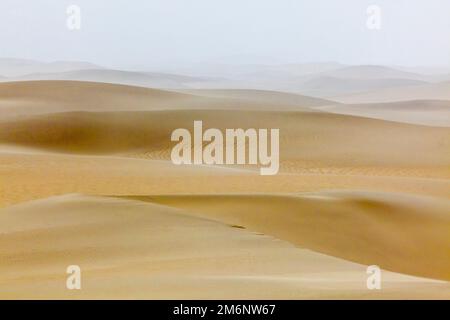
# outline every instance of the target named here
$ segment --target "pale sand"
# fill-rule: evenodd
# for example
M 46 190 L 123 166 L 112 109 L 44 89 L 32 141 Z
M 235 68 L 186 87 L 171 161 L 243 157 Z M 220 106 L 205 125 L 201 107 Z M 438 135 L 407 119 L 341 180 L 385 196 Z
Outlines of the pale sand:
M 215 91 L 204 96 L 124 86 L 89 83 L 46 81 L 0 84 L 0 231 L 3 241 L 0 247 L 0 285 L 9 289 L 0 293 L 3 298 L 99 298 L 448 298 L 448 283 L 429 279 L 449 280 L 450 129 L 400 123 L 308 110 L 310 100 L 277 93 L 250 91 Z M 181 127 L 192 128 L 193 120 L 203 120 L 206 127 L 231 128 L 280 128 L 281 168 L 277 176 L 260 176 L 255 166 L 174 166 L 169 160 L 171 130 Z M 384 290 L 372 291 L 365 288 L 365 264 L 377 264 L 391 271 L 429 278 L 412 278 L 396 273 L 385 272 Z M 70 292 L 64 288 L 67 264 L 80 264 L 85 272 L 82 292 Z M 110 196 L 68 196 L 45 198 L 70 193 Z M 116 196 L 139 197 L 132 200 L 117 199 Z M 284 101 L 280 111 L 274 102 Z M 231 228 L 232 223 L 247 229 Z
M 40 198 L 69 193 L 82 193 L 108 195 L 192 194 L 255 193 L 286 193 L 331 190 L 365 190 L 379 192 L 400 192 L 421 195 L 449 198 L 450 182 L 447 178 L 430 178 L 429 175 L 438 175 L 442 170 L 433 171 L 414 167 L 408 169 L 375 167 L 367 168 L 322 168 L 306 167 L 295 173 L 283 173 L 273 176 L 260 176 L 256 170 L 243 170 L 238 167 L 196 166 L 175 166 L 169 161 L 111 157 L 22 153 L 18 154 L 0 153 L 0 174 L 2 181 L 7 181 L 7 187 L 3 187 L 0 196 L 0 207 Z
M 169 140 L 173 130 L 179 128 L 193 129 L 193 122 L 198 119 L 202 120 L 204 129 L 211 128 L 280 128 L 280 161 L 290 161 L 308 163 L 314 167 L 335 166 L 340 167 L 385 166 L 441 168 L 443 172 L 448 172 L 450 159 L 450 148 L 449 129 L 397 123 L 365 118 L 319 112 L 291 111 L 282 112 L 274 111 L 185 110 L 168 110 L 170 111 L 98 112 L 70 112 L 22 117 L 18 119 L 0 122 L 0 142 L 50 150 L 56 152 L 66 152 L 91 155 L 125 155 L 155 159 L 169 159 L 171 148 L 175 145 Z
M 325 100 L 299 96 L 293 99 L 291 94 L 282 99 L 278 98 L 285 95 L 267 91 L 265 95 L 274 97 L 270 99 L 260 99 L 254 100 L 238 96 L 218 97 L 202 96 L 178 92 L 122 85 L 91 82 L 69 81 L 21 81 L 0 83 L 0 122 L 8 119 L 39 114 L 45 114 L 61 112 L 80 111 L 98 112 L 103 111 L 146 111 L 183 109 L 188 110 L 194 109 L 251 110 L 310 110 L 305 107 L 312 105 L 316 106 L 326 104 Z M 248 93 L 254 95 L 254 90 Z
M 383 291 L 369 291 L 366 287 L 366 274 L 364 266 L 333 258 L 295 247 L 287 242 L 265 235 L 199 218 L 195 218 L 181 210 L 138 201 L 122 200 L 89 196 L 71 195 L 40 200 L 0 210 L 0 231 L 2 235 L 0 278 L 1 287 L 9 289 L 0 291 L 0 298 L 126 298 L 275 298 L 437 298 L 442 299 L 449 298 L 449 283 L 411 277 L 389 272 L 383 272 Z M 78 264 L 82 270 L 82 291 L 70 291 L 65 288 L 65 269 L 72 264 Z
M 342 114 L 346 114 L 378 119 L 416 124 L 432 126 L 450 127 L 450 100 L 417 100 L 413 101 L 409 101 L 382 103 L 360 104 L 351 104 L 343 105 L 343 104 L 327 106 L 321 106 L 317 107 L 318 110 Z
M 342 192 L 324 192 L 293 195 L 248 195 L 168 196 L 136 197 L 132 198 L 189 210 L 194 215 L 210 218 L 230 224 L 242 225 L 252 230 L 271 235 L 299 246 L 369 265 L 376 263 L 385 269 L 438 279 L 450 280 L 450 216 L 450 201 L 436 198 L 413 196 L 391 193 L 383 193 L 340 191 Z
M 337 96 L 330 99 L 343 103 L 378 103 L 395 102 L 413 100 L 450 100 L 450 81 L 445 81 L 447 82 L 434 83 L 423 85 L 402 87 L 400 88 L 392 88 L 377 90 L 361 93 Z

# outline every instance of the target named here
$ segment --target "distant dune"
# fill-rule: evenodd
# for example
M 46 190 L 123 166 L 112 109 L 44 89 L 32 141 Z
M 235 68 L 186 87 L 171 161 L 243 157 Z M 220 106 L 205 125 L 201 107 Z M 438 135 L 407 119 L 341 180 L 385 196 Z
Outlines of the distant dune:
M 3 120 L 17 116 L 58 112 L 81 111 L 134 111 L 153 110 L 186 109 L 261 110 L 305 110 L 305 107 L 312 105 L 316 106 L 330 103 L 329 101 L 300 96 L 293 98 L 293 95 L 286 94 L 286 98 L 280 99 L 283 94 L 266 92 L 265 99 L 258 98 L 248 99 L 253 91 L 247 91 L 247 98 L 232 95 L 228 97 L 211 97 L 161 90 L 113 84 L 73 81 L 25 81 L 21 82 L 12 82 L 0 83 L 0 114 Z M 258 96 L 255 91 L 252 96 Z M 273 98 L 267 99 L 270 94 Z M 280 97 L 279 101 L 274 97 Z
M 272 90 L 291 92 L 306 95 L 328 98 L 342 95 L 353 94 L 388 88 L 394 88 L 419 85 L 423 85 L 433 81 L 439 81 L 441 77 L 408 72 L 389 67 L 371 65 L 363 66 L 344 66 L 337 64 L 286 65 L 267 67 L 269 66 L 255 66 L 253 71 L 237 73 L 224 71 L 215 75 L 218 77 L 223 76 L 223 80 L 209 81 L 204 81 L 200 83 L 190 83 L 191 88 L 202 88 L 217 89 L 230 88 Z
M 403 71 L 389 67 L 374 65 L 361 65 L 359 66 L 348 66 L 326 72 L 325 74 L 330 77 L 333 77 L 345 79 L 358 79 L 362 80 L 375 79 L 406 79 L 413 80 L 422 81 L 426 78 L 422 75 L 415 73 Z
M 382 89 L 389 88 L 424 85 L 428 82 L 416 80 L 397 78 L 383 78 L 377 79 L 365 78 L 361 79 L 355 78 L 342 78 L 330 77 L 316 77 L 306 81 L 300 85 L 299 89 L 302 93 L 314 96 L 323 97 L 332 97 L 352 93 L 365 92 Z
M 297 86 L 295 91 L 308 95 L 330 98 L 334 96 L 338 96 L 348 94 L 353 94 L 383 89 L 421 85 L 427 84 L 431 77 L 409 72 L 403 71 L 389 67 L 370 65 L 363 65 L 359 66 L 347 66 L 314 74 L 297 79 Z
M 334 106 L 329 106 L 319 107 L 320 110 L 342 114 L 354 115 L 378 119 L 434 126 L 450 127 L 450 100 L 415 100 L 413 101 L 408 101 L 384 103 L 358 104 L 342 104 Z
M 450 100 L 450 82 L 443 82 L 439 83 L 434 83 L 418 86 L 408 86 L 400 88 L 390 88 L 357 94 L 339 96 L 335 96 L 331 99 L 344 103 L 376 103 L 391 102 L 417 100 Z
M 21 76 L 33 73 L 44 73 L 65 72 L 74 70 L 93 69 L 98 69 L 103 68 L 91 63 L 79 61 L 57 61 L 48 63 L 34 60 L 23 59 L 7 58 L 0 58 L 0 75 L 7 77 L 14 77 Z
M 169 89 L 250 89 L 270 91 L 275 90 L 331 99 L 335 96 L 352 95 L 375 91 L 405 87 L 410 87 L 447 80 L 445 75 L 424 75 L 406 71 L 396 68 L 372 65 L 346 66 L 336 63 L 269 65 L 251 65 L 239 66 L 221 65 L 206 67 L 203 73 L 188 68 L 162 72 L 129 71 L 109 69 L 82 62 L 66 62 L 44 63 L 35 61 L 0 59 L 0 71 L 3 62 L 5 66 L 2 81 L 51 80 L 68 80 L 111 83 L 152 88 Z M 430 97 L 422 99 L 433 99 Z
M 168 67 L 164 69 L 171 73 L 181 73 L 204 77 L 223 77 L 229 79 L 236 79 L 238 78 L 250 80 L 256 77 L 260 78 L 270 78 L 274 76 L 279 78 L 283 78 L 287 76 L 302 76 L 329 71 L 344 67 L 345 65 L 335 62 L 301 63 L 275 64 L 260 64 L 262 63 L 244 64 L 216 63 L 203 63 L 203 62 L 184 67 L 178 66 L 172 68 Z
M 336 102 L 328 100 L 284 92 L 261 90 L 230 89 L 198 89 L 196 90 L 189 90 L 181 91 L 203 96 L 210 97 L 229 98 L 249 100 L 262 104 L 270 103 L 281 106 L 286 105 L 311 107 L 335 104 Z
M 13 81 L 42 80 L 61 80 L 84 81 L 99 82 L 148 87 L 157 88 L 177 88 L 175 89 L 184 88 L 191 82 L 200 83 L 208 80 L 197 77 L 192 77 L 168 74 L 161 73 L 137 72 L 116 70 L 100 69 L 88 69 L 86 70 L 81 70 L 53 73 L 35 73 L 13 78 L 9 78 L 6 80 Z

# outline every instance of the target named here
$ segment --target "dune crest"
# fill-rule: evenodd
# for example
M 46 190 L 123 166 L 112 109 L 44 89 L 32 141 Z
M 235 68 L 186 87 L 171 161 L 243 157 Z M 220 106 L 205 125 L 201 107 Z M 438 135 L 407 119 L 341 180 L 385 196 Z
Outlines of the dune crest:
M 450 127 L 450 100 L 416 100 L 412 101 L 407 101 L 384 103 L 356 104 L 342 104 L 331 106 L 327 106 L 317 107 L 318 110 L 336 113 L 360 116 L 370 118 L 424 125 L 442 127 Z
M 427 101 L 378 104 L 376 114 L 357 114 L 352 108 L 372 112 L 374 105 L 351 106 L 300 95 L 269 91 L 232 89 L 171 91 L 104 83 L 69 81 L 28 81 L 0 84 L 0 178 L 7 183 L 0 194 L 0 286 L 9 288 L 0 292 L 0 298 L 253 298 L 448 298 L 450 274 L 450 202 L 450 127 L 437 127 L 435 121 L 424 125 L 404 123 L 415 119 L 411 114 L 395 119 L 397 109 L 415 112 L 428 105 L 429 120 L 447 110 L 447 101 Z M 274 128 L 280 132 L 280 170 L 276 176 L 260 176 L 255 165 L 174 165 L 169 157 L 174 144 L 170 139 L 173 129 L 191 127 L 196 120 L 202 120 L 205 129 Z M 66 267 L 73 264 L 81 266 L 83 274 L 83 290 L 76 292 L 65 290 Z M 368 291 L 366 265 L 380 265 L 383 269 L 383 291 Z
M 420 276 L 450 281 L 450 215 L 450 200 L 390 193 L 378 193 L 347 191 L 346 192 L 325 192 L 294 195 L 232 195 L 160 196 L 142 197 L 136 196 L 131 198 L 165 205 L 186 210 L 197 216 L 211 218 L 224 223 L 242 225 L 249 229 L 271 235 L 299 246 L 349 260 L 369 265 L 375 263 L 388 270 Z
M 366 291 L 366 267 L 294 247 L 288 243 L 275 238 L 192 216 L 184 211 L 150 203 L 112 198 L 77 195 L 67 195 L 21 204 L 0 210 L 0 231 L 2 235 L 0 281 L 2 287 L 7 286 L 9 291 L 0 291 L 1 298 L 40 299 L 50 298 L 65 299 L 118 298 L 176 298 L 183 299 L 206 298 L 259 298 L 263 299 L 288 298 L 318 298 L 359 297 L 430 297 L 443 298 L 448 297 L 448 284 L 440 282 L 384 272 L 384 291 Z M 74 264 L 79 265 L 82 271 L 82 290 L 65 290 L 66 267 Z

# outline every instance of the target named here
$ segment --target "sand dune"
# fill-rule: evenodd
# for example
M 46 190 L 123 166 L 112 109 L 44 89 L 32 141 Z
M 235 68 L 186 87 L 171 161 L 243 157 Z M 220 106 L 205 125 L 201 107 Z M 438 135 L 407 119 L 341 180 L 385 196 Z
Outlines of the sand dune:
M 292 93 L 263 90 L 225 89 L 198 89 L 196 90 L 186 90 L 181 92 L 184 92 L 209 97 L 229 98 L 249 100 L 260 104 L 269 102 L 275 105 L 286 105 L 312 107 L 336 104 L 336 102 L 328 100 L 311 97 Z
M 301 84 L 298 90 L 304 94 L 320 97 L 327 97 L 333 99 L 334 97 L 349 94 L 354 94 L 362 92 L 367 92 L 389 88 L 388 89 L 408 86 L 411 87 L 427 84 L 427 82 L 417 80 L 398 78 L 382 78 L 378 79 L 366 78 L 361 79 L 355 78 L 341 78 L 326 76 L 320 76 L 307 80 Z
M 145 202 L 76 195 L 70 195 L 42 200 L 10 207 L 0 211 L 0 231 L 2 235 L 0 284 L 9 290 L 0 292 L 0 298 L 71 298 L 260 298 L 351 298 L 366 297 L 447 298 L 449 292 L 447 283 L 384 272 L 384 291 L 367 291 L 366 286 L 366 274 L 364 266 L 333 258 L 295 247 L 288 243 L 269 236 L 192 216 L 180 210 Z M 82 272 L 82 290 L 68 291 L 65 287 L 67 265 L 80 265 Z
M 0 123 L 0 143 L 11 144 L 41 148 L 47 150 L 88 154 L 109 154 L 144 153 L 155 152 L 163 155 L 163 159 L 169 159 L 170 151 L 173 144 L 170 140 L 171 132 L 177 128 L 192 128 L 194 120 L 202 119 L 205 127 L 221 128 L 279 128 L 282 133 L 280 144 L 281 161 L 301 161 L 323 166 L 447 166 L 450 160 L 449 129 L 402 124 L 342 115 L 314 112 L 269 112 L 208 110 L 177 110 L 173 111 L 120 112 L 78 112 L 31 116 L 18 120 Z M 359 134 L 355 136 L 354 131 L 358 130 Z M 385 132 L 381 136 L 376 132 Z
M 443 81 L 444 77 L 437 75 L 424 75 L 412 72 L 404 71 L 399 68 L 371 65 L 346 66 L 335 63 L 293 65 L 250 65 L 240 66 L 239 71 L 235 70 L 236 67 L 226 65 L 207 68 L 203 73 L 199 73 L 194 70 L 182 70 L 186 74 L 193 74 L 209 78 L 199 82 L 191 82 L 185 85 L 195 89 L 214 89 L 218 90 L 230 88 L 238 89 L 273 90 L 288 92 L 310 96 L 327 98 L 351 94 L 357 94 L 384 89 L 391 89 L 421 85 L 425 85 L 431 82 Z
M 186 87 L 190 82 L 200 83 L 208 80 L 202 78 L 160 73 L 139 72 L 104 69 L 87 69 L 83 70 L 78 70 L 54 73 L 35 73 L 13 78 L 8 78 L 9 81 L 49 80 L 87 81 L 92 82 L 98 82 L 120 84 L 124 85 L 139 86 L 155 88 L 181 88 Z
M 69 193 L 82 193 L 106 195 L 197 194 L 283 193 L 334 190 L 368 190 L 376 192 L 395 192 L 449 198 L 450 182 L 444 176 L 443 169 L 423 167 L 404 168 L 400 167 L 322 167 L 308 163 L 296 162 L 292 164 L 281 163 L 281 173 L 275 176 L 260 176 L 258 171 L 234 166 L 229 167 L 207 166 L 175 166 L 168 160 L 148 160 L 156 154 L 145 155 L 145 159 L 138 159 L 122 157 L 43 153 L 39 151 L 10 148 L 0 154 L 0 175 L 7 184 L 0 194 L 0 207 L 31 200 Z M 447 166 L 447 177 L 450 176 Z
M 0 292 L 0 298 L 449 298 L 450 260 L 449 227 L 450 175 L 450 128 L 409 124 L 327 112 L 349 108 L 385 113 L 387 120 L 398 120 L 392 115 L 398 108 L 413 113 L 423 108 L 423 102 L 350 106 L 304 96 L 270 91 L 246 90 L 193 90 L 178 92 L 112 84 L 72 81 L 25 81 L 0 84 L 0 178 L 2 182 L 0 196 L 0 286 L 9 288 Z M 194 120 L 202 120 L 206 128 L 280 128 L 280 173 L 275 176 L 259 176 L 256 166 L 174 166 L 169 158 L 171 148 L 170 133 L 177 128 L 191 128 Z M 65 289 L 66 266 L 77 263 L 83 269 L 83 290 L 75 292 Z M 366 264 L 378 264 L 389 271 L 383 271 L 383 290 L 366 290 Z M 446 101 L 426 101 L 429 116 L 448 111 Z M 360 114 L 369 117 L 378 117 L 373 114 Z
M 343 104 L 332 106 L 328 106 L 318 107 L 319 110 L 341 114 L 355 115 L 364 117 L 409 123 L 433 126 L 450 127 L 450 100 L 416 100 L 414 101 L 408 101 L 385 103 L 359 104 Z
M 375 261 L 383 268 L 404 273 L 446 280 L 450 280 L 450 240 L 448 236 L 450 232 L 450 201 L 439 199 L 390 193 L 344 192 L 321 192 L 287 196 L 266 195 L 210 196 L 174 196 L 132 197 L 134 198 L 188 210 L 195 215 L 213 219 L 230 224 L 242 225 L 252 230 L 272 235 L 301 247 L 369 265 Z
M 258 63 L 236 64 L 232 64 L 224 62 L 220 63 L 206 63 L 202 62 L 188 66 L 175 66 L 172 68 L 166 66 L 163 72 L 189 74 L 204 77 L 222 77 L 229 80 L 245 79 L 249 80 L 257 78 L 262 79 L 269 79 L 273 76 L 279 79 L 295 76 L 304 76 L 329 71 L 338 69 L 344 67 L 344 65 L 336 62 L 329 62 L 307 63 L 300 64 L 296 63 L 286 64 L 264 64 Z
M 391 88 L 378 90 L 356 94 L 337 96 L 332 97 L 332 99 L 342 103 L 381 103 L 405 101 L 418 100 L 450 100 L 450 82 L 442 82 L 440 83 L 434 83 L 418 86 L 409 86 L 401 88 Z
M 3 119 L 10 117 L 21 115 L 43 114 L 56 112 L 79 111 L 99 111 L 110 110 L 114 111 L 127 110 L 149 110 L 161 108 L 167 108 L 181 100 L 189 103 L 189 96 L 183 94 L 166 91 L 136 87 L 108 84 L 86 82 L 56 81 L 27 81 L 23 82 L 9 82 L 0 84 L 0 111 Z
M 450 169 L 449 129 L 410 125 L 327 113 L 301 112 L 194 110 L 169 110 L 165 111 L 105 112 L 70 112 L 22 117 L 0 123 L 0 135 L 2 171 L 5 176 L 16 177 L 3 194 L 1 203 L 5 204 L 63 193 L 77 192 L 101 194 L 134 194 L 140 190 L 151 193 L 184 192 L 183 182 L 192 187 L 190 192 L 270 192 L 274 190 L 285 192 L 313 191 L 341 188 L 380 191 L 388 190 L 448 197 Z M 276 127 L 281 129 L 280 151 L 280 172 L 285 174 L 268 179 L 258 176 L 254 167 L 231 167 L 227 169 L 184 166 L 174 168 L 169 159 L 171 147 L 170 134 L 176 128 L 191 128 L 193 120 L 202 119 L 206 127 L 229 128 Z M 120 110 L 124 105 L 109 106 L 111 91 L 118 96 L 128 94 L 139 97 L 142 92 L 155 102 L 151 106 L 160 106 L 173 97 L 182 101 L 187 95 L 162 91 L 119 86 L 82 84 L 76 83 L 74 91 L 90 88 L 80 92 L 86 100 L 86 105 L 75 103 L 77 95 L 61 96 L 63 103 L 81 109 L 86 107 L 90 98 L 101 102 L 105 91 L 105 108 Z M 157 174 L 159 181 L 154 181 L 155 173 L 161 170 L 161 161 L 166 161 L 164 173 L 167 177 Z M 114 182 L 125 179 L 129 173 L 134 185 Z M 239 176 L 246 172 L 256 176 L 248 181 Z M 23 104 L 25 108 L 36 108 L 36 114 L 40 112 L 40 106 Z M 46 105 L 59 105 L 58 99 L 53 98 Z M 32 189 L 24 193 L 22 185 L 28 185 Z M 181 177 L 172 177 L 171 169 Z M 57 170 L 47 163 L 55 163 Z M 41 184 L 43 178 L 49 185 Z M 118 159 L 107 159 L 109 155 Z M 217 181 L 217 175 L 224 177 Z M 65 182 L 68 177 L 72 183 Z
M 321 75 L 326 75 L 331 77 L 335 77 L 343 79 L 361 79 L 359 80 L 368 79 L 402 79 L 417 80 L 422 81 L 425 77 L 422 75 L 416 73 L 399 70 L 391 67 L 382 66 L 378 65 L 359 65 L 355 66 L 347 66 L 326 72 Z
M 426 85 L 429 77 L 414 73 L 402 71 L 388 67 L 372 65 L 348 66 L 310 75 L 297 79 L 297 88 L 294 92 L 299 92 L 308 95 L 331 98 L 335 96 L 339 96 L 379 90 L 388 88 L 392 89 L 400 87 Z
M 0 120 L 26 115 L 41 114 L 75 111 L 131 111 L 154 110 L 187 109 L 262 110 L 306 110 L 307 106 L 328 104 L 328 101 L 300 96 L 294 101 L 291 94 L 278 102 L 273 98 L 263 102 L 260 97 L 256 101 L 246 98 L 232 97 L 214 97 L 202 96 L 163 90 L 113 84 L 75 81 L 21 81 L 15 82 L 0 83 Z M 275 95 L 279 97 L 284 95 L 280 93 Z M 253 94 L 249 90 L 248 95 Z
M 192 83 L 191 86 L 195 88 L 208 88 L 212 89 L 229 88 L 250 88 L 264 90 L 274 90 L 290 92 L 311 96 L 329 98 L 329 97 L 360 93 L 388 88 L 395 88 L 420 85 L 424 85 L 432 81 L 439 81 L 439 77 L 428 76 L 404 71 L 388 67 L 366 65 L 356 66 L 344 66 L 333 64 L 328 66 L 299 66 L 298 71 L 295 65 L 291 68 L 280 66 L 269 68 L 260 67 L 251 72 L 237 73 L 236 74 L 224 72 L 223 76 L 228 78 L 214 81 L 206 81 L 198 84 Z
M 49 62 L 49 63 L 40 61 L 27 59 L 5 58 L 0 58 L 0 75 L 7 77 L 16 77 L 21 76 L 32 73 L 64 72 L 76 70 L 93 69 L 98 69 L 103 68 L 97 65 L 91 63 L 80 61 L 61 61 Z
M 448 126 L 447 102 L 432 100 L 402 101 L 404 103 L 382 104 L 337 104 L 332 101 L 294 94 L 269 91 L 253 90 L 190 90 L 178 92 L 97 83 L 81 82 L 49 81 L 31 81 L 29 82 L 13 82 L 0 84 L 0 114 L 3 120 L 24 115 L 40 114 L 75 111 L 140 111 L 178 109 L 196 109 L 261 110 L 306 111 L 319 110 L 343 114 L 354 115 L 378 119 L 436 126 Z

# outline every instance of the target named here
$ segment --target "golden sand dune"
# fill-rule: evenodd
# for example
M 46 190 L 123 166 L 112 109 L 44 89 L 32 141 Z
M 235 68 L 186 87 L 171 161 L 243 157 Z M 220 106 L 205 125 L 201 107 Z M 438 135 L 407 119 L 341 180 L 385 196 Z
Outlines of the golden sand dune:
M 161 108 L 167 108 L 181 100 L 187 103 L 190 96 L 179 93 L 129 86 L 88 82 L 66 81 L 25 81 L 23 82 L 12 82 L 0 83 L 0 111 L 3 119 L 22 115 L 45 114 L 55 112 L 80 111 L 101 111 L 140 110 L 149 110 Z
M 0 194 L 2 206 L 20 201 L 73 192 L 100 194 L 133 194 L 241 192 L 297 192 L 341 189 L 404 192 L 449 197 L 450 162 L 449 129 L 409 125 L 336 114 L 304 112 L 193 110 L 167 110 L 163 111 L 118 112 L 73 112 L 33 115 L 0 122 L 0 144 L 5 144 L 0 149 L 0 171 L 9 180 L 8 188 Z M 202 119 L 206 127 L 229 128 L 276 127 L 281 129 L 281 172 L 288 173 L 270 177 L 260 177 L 254 168 L 230 167 L 226 170 L 218 167 L 175 166 L 168 160 L 171 148 L 170 135 L 175 128 L 191 128 L 194 120 Z M 139 96 L 136 92 L 154 93 L 154 101 L 164 100 L 173 93 L 155 90 L 100 84 L 74 83 L 76 87 L 67 89 L 63 84 L 57 83 L 65 91 L 76 90 L 88 101 L 92 99 L 97 102 L 104 96 L 99 88 L 111 90 L 118 96 L 131 90 L 130 96 Z M 78 108 L 76 95 L 63 96 L 59 99 Z M 59 100 L 52 98 L 46 104 L 57 106 Z M 252 179 L 242 179 L 242 174 L 254 174 Z M 123 156 L 145 159 L 150 161 L 127 159 Z M 26 86 L 43 85 L 34 82 L 21 85 Z M 60 91 L 47 89 L 50 96 Z M 29 92 L 30 97 L 38 93 Z M 60 156 L 57 152 L 67 153 Z
M 126 71 L 94 68 L 75 70 L 62 72 L 50 73 L 46 72 L 40 73 L 33 73 L 22 76 L 6 79 L 12 81 L 41 80 L 55 80 L 78 81 L 98 82 L 119 84 L 157 88 L 183 88 L 190 83 L 200 83 L 208 80 L 202 78 L 163 73 Z
M 76 70 L 95 69 L 101 69 L 102 67 L 88 62 L 80 61 L 62 61 L 46 62 L 28 59 L 12 58 L 8 58 L 0 57 L 0 68 L 2 76 L 11 77 L 18 77 L 32 73 L 41 74 L 39 73 L 58 72 L 64 72 Z
M 0 298 L 243 298 L 400 298 L 449 298 L 448 283 L 383 272 L 383 290 L 367 291 L 366 284 L 367 274 L 364 266 L 333 258 L 295 247 L 288 243 L 269 236 L 205 219 L 191 216 L 184 211 L 146 202 L 77 195 L 69 195 L 30 202 L 0 210 L 0 232 L 2 236 L 2 245 L 0 249 L 0 286 L 8 290 L 0 290 Z M 70 265 L 77 265 L 81 267 L 82 290 L 66 290 L 66 268 Z
M 337 96 L 351 95 L 355 95 L 367 92 L 397 88 L 401 88 L 408 87 L 412 89 L 416 86 L 426 85 L 427 82 L 416 80 L 401 78 L 344 78 L 325 76 L 318 76 L 305 80 L 297 90 L 305 94 L 313 96 L 322 97 L 329 99 L 333 99 Z
M 360 104 L 342 104 L 331 106 L 318 107 L 319 110 L 341 114 L 346 114 L 378 119 L 425 125 L 435 126 L 450 127 L 450 100 L 416 100 L 414 101 L 408 101 L 384 103 Z
M 248 195 L 168 196 L 134 197 L 133 198 L 187 210 L 196 216 L 209 218 L 230 224 L 242 225 L 252 230 L 268 234 L 302 247 L 364 264 L 378 264 L 383 268 L 409 274 L 439 279 L 450 280 L 450 200 L 390 193 L 348 192 L 325 192 L 294 195 Z
M 289 93 L 287 98 L 277 101 L 273 99 L 265 101 L 259 100 L 255 101 L 238 97 L 212 97 L 195 95 L 170 91 L 106 83 L 71 81 L 18 81 L 12 82 L 0 83 L 0 115 L 2 120 L 19 116 L 27 116 L 35 114 L 45 114 L 57 112 L 84 111 L 130 111 L 183 109 L 268 110 L 304 110 L 309 105 L 321 105 L 329 102 L 323 100 L 299 96 L 295 101 Z
M 407 87 L 414 91 L 414 86 L 424 86 L 429 84 L 427 82 L 429 77 L 388 67 L 373 65 L 363 65 L 359 66 L 348 66 L 314 74 L 303 79 L 298 79 L 297 90 L 308 95 L 331 98 L 335 96 L 356 95 L 367 92 L 380 91 L 384 89 L 395 90 Z
M 174 110 L 170 111 L 124 112 L 78 112 L 31 116 L 17 120 L 0 123 L 0 143 L 34 147 L 55 151 L 88 154 L 149 153 L 169 160 L 170 151 L 174 144 L 170 140 L 171 132 L 177 128 L 186 128 L 193 130 L 193 120 L 202 120 L 205 128 L 274 128 L 280 128 L 280 161 L 300 161 L 313 163 L 317 166 L 432 166 L 446 168 L 450 162 L 450 129 L 410 125 L 336 114 L 307 112 L 242 111 L 204 110 Z
M 408 71 L 406 71 L 395 68 L 378 65 L 359 65 L 355 66 L 345 66 L 337 69 L 324 72 L 322 75 L 326 76 L 339 78 L 346 79 L 356 79 L 360 80 L 369 79 L 400 79 L 419 80 L 423 80 L 426 78 L 423 75 Z
M 195 90 L 189 90 L 179 91 L 206 97 L 227 98 L 241 99 L 248 100 L 264 104 L 270 102 L 276 105 L 287 105 L 298 106 L 313 107 L 334 104 L 337 102 L 318 98 L 314 98 L 302 95 L 284 92 L 261 90 L 235 89 L 197 89 Z
M 109 84 L 62 81 L 0 83 L 0 289 L 1 298 L 369 298 L 449 298 L 449 283 L 410 276 L 449 280 L 450 128 L 408 124 L 312 110 L 322 101 L 288 94 L 250 90 L 223 90 L 183 93 Z M 177 128 L 192 128 L 194 120 L 202 120 L 205 128 L 280 128 L 280 174 L 262 177 L 254 166 L 176 166 L 170 161 L 171 131 Z M 396 273 L 383 272 L 383 291 L 368 291 L 365 264 L 377 264 Z M 66 266 L 77 263 L 83 269 L 83 290 L 76 292 L 65 290 Z M 65 195 L 73 193 L 92 195 Z
M 385 168 L 381 167 L 343 168 L 338 167 L 326 168 L 309 167 L 301 168 L 301 162 L 294 165 L 295 173 L 280 173 L 274 176 L 262 176 L 255 170 L 249 170 L 233 166 L 228 167 L 210 166 L 175 166 L 169 161 L 153 160 L 106 156 L 65 155 L 49 153 L 40 153 L 33 150 L 13 150 L 9 147 L 7 152 L 0 153 L 0 175 L 7 186 L 2 188 L 0 195 L 0 207 L 31 200 L 69 193 L 82 193 L 106 195 L 200 194 L 281 193 L 286 193 L 331 190 L 364 190 L 380 192 L 398 192 L 439 197 L 450 198 L 450 180 L 441 178 L 429 178 L 434 175 L 438 177 L 442 174 L 441 170 L 427 170 L 413 167 L 408 170 L 399 167 Z
M 377 103 L 394 102 L 416 100 L 450 100 L 450 81 L 445 82 L 435 83 L 417 86 L 409 86 L 398 88 L 392 88 L 377 90 L 361 93 L 338 96 L 333 97 L 332 99 L 342 103 Z

